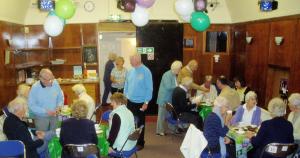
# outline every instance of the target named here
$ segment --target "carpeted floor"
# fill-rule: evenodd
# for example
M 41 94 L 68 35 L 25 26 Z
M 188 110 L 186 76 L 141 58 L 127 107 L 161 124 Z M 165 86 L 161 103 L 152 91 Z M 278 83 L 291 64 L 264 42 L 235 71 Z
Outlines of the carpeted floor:
M 175 135 L 169 134 L 165 136 L 156 136 L 155 132 L 156 128 L 156 122 L 147 122 L 146 124 L 145 139 L 146 143 L 144 149 L 138 152 L 138 157 L 141 158 L 183 158 L 183 156 L 180 151 L 180 146 L 183 140 L 184 136 L 185 135 Z

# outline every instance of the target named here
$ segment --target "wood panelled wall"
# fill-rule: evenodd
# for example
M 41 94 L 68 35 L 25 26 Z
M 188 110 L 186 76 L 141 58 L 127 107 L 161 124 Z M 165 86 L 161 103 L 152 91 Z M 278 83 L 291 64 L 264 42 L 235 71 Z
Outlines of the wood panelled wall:
M 206 75 L 212 75 L 216 77 L 221 75 L 230 76 L 231 72 L 231 64 L 232 52 L 231 54 L 232 47 L 231 42 L 229 42 L 227 49 L 228 49 L 228 53 L 218 53 L 220 54 L 220 58 L 219 62 L 214 62 L 213 55 L 217 54 L 215 53 L 206 53 L 204 47 L 204 36 L 205 32 L 198 32 L 193 29 L 190 25 L 191 24 L 184 24 L 184 38 L 188 39 L 190 38 L 194 38 L 195 40 L 194 42 L 195 48 L 193 49 L 188 48 L 188 49 L 183 48 L 183 64 L 186 65 L 190 60 L 195 59 L 198 61 L 199 66 L 197 71 L 194 75 L 195 82 L 199 84 L 203 82 L 205 74 Z M 231 40 L 230 25 L 225 25 L 219 24 L 221 25 L 213 25 L 206 31 L 226 31 L 228 34 L 228 39 L 229 41 Z
M 220 61 L 219 63 L 215 63 L 211 54 L 204 53 L 203 48 L 204 42 L 202 38 L 205 32 L 201 33 L 194 31 L 190 26 L 190 24 L 185 24 L 184 31 L 184 35 L 186 38 L 191 37 L 196 37 L 196 50 L 192 51 L 188 50 L 184 50 L 184 63 L 187 63 L 191 59 L 197 59 L 199 62 L 199 68 L 195 76 L 197 82 L 203 82 L 203 76 L 207 74 L 212 74 L 215 76 L 222 74 L 229 77 L 231 79 L 235 76 L 244 76 L 248 85 L 258 94 L 259 106 L 266 107 L 267 103 L 272 97 L 279 96 L 279 88 L 280 80 L 287 79 L 288 83 L 289 94 L 296 92 L 300 92 L 300 46 L 298 41 L 300 41 L 300 15 L 294 16 L 257 21 L 227 25 L 213 25 L 207 30 L 210 31 L 219 30 L 230 31 L 229 39 L 230 45 L 229 50 L 229 54 L 221 54 Z M 281 45 L 276 45 L 274 38 L 278 36 L 284 37 Z M 247 37 L 252 37 L 252 42 L 248 44 L 245 39 Z
M 73 77 L 73 64 L 83 65 L 81 52 L 83 46 L 97 46 L 97 23 L 83 24 L 69 24 L 65 25 L 63 33 L 60 36 L 49 38 L 44 31 L 43 25 L 30 25 L 26 26 L 0 21 L 0 67 L 1 71 L 0 76 L 0 109 L 16 96 L 16 88 L 17 84 L 16 81 L 17 71 L 19 70 L 18 66 L 22 67 L 25 65 L 36 65 L 29 68 L 36 69 L 37 71 L 43 67 L 50 67 L 53 71 L 56 77 Z M 10 64 L 6 65 L 4 64 L 5 54 L 5 49 L 19 49 L 24 52 L 16 54 L 10 53 Z M 49 60 L 54 60 L 57 58 L 66 58 L 67 62 L 63 65 L 49 65 Z M 98 69 L 98 65 L 89 65 L 87 69 Z M 11 45 L 8 44 L 8 39 L 11 39 Z M 25 34 L 24 27 L 28 30 Z M 48 49 L 52 47 L 54 49 Z
M 24 48 L 25 46 L 24 34 L 24 30 L 22 25 L 6 22 L 4 22 L 0 21 L 0 72 L 0 108 L 5 105 L 7 105 L 9 101 L 13 99 L 16 94 L 16 75 L 14 67 L 13 54 L 10 54 L 10 59 L 11 59 L 9 64 L 5 65 L 5 49 L 16 48 Z M 11 40 L 10 45 L 9 44 L 8 40 Z

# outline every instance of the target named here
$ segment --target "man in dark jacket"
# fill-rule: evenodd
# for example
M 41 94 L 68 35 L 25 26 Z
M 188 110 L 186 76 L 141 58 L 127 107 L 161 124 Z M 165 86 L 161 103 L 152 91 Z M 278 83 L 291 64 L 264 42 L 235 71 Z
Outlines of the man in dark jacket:
M 111 72 L 114 67 L 114 62 L 116 58 L 116 54 L 114 53 L 110 53 L 108 58 L 110 59 L 106 62 L 105 67 L 103 79 L 104 85 L 104 90 L 102 100 L 102 106 L 106 106 L 107 102 L 107 100 L 108 96 L 111 91 L 111 83 L 112 83 L 110 78 Z
M 39 153 L 38 155 L 37 149 L 43 145 L 44 141 L 43 141 L 45 134 L 44 132 L 38 131 L 34 134 L 36 134 L 38 139 L 34 140 L 33 140 L 30 132 L 29 131 L 26 123 L 21 120 L 25 117 L 25 116 L 27 109 L 27 107 L 26 100 L 21 98 L 17 98 L 10 102 L 8 106 L 9 114 L 5 120 L 3 126 L 3 130 L 9 140 L 18 140 L 22 141 L 25 145 L 26 149 L 26 157 L 31 158 L 39 158 Z
M 196 107 L 196 104 L 193 104 L 189 103 L 189 101 L 187 97 L 187 93 L 193 83 L 193 79 L 190 77 L 184 77 L 182 80 L 180 85 L 174 89 L 172 96 L 172 103 L 178 116 L 181 121 L 194 124 L 197 128 L 202 130 L 203 123 L 202 120 L 197 112 L 192 111 L 190 111 Z

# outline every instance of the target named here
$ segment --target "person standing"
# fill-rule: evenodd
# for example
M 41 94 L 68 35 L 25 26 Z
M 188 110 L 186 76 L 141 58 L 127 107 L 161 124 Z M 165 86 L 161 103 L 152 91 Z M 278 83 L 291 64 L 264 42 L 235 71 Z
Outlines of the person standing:
M 188 64 L 180 70 L 179 75 L 178 73 L 178 77 L 177 79 L 178 83 L 181 83 L 181 80 L 185 77 L 189 77 L 193 79 L 193 72 L 195 72 L 198 68 L 198 62 L 195 60 L 190 60 Z M 201 87 L 201 86 L 193 82 L 192 85 L 191 89 L 194 89 L 206 92 L 210 92 L 208 91 L 210 90 L 204 87 Z
M 114 53 L 109 53 L 109 57 L 107 58 L 110 59 L 106 62 L 105 67 L 103 79 L 104 85 L 104 90 L 102 98 L 102 106 L 106 106 L 107 104 L 107 100 L 108 96 L 111 91 L 111 82 L 112 84 L 110 77 L 112 70 L 114 67 L 114 62 L 116 58 L 116 54 Z
M 158 115 L 156 133 L 158 135 L 163 136 L 165 135 L 164 130 L 164 124 L 166 112 L 165 105 L 167 103 L 171 103 L 172 101 L 172 94 L 174 89 L 178 84 L 176 79 L 176 75 L 178 74 L 181 69 L 182 65 L 182 62 L 177 60 L 173 62 L 171 66 L 171 69 L 164 73 L 161 80 L 159 89 L 158 94 L 157 102 L 158 106 Z
M 123 93 L 124 88 L 124 84 L 127 71 L 126 68 L 123 67 L 124 62 L 124 58 L 122 57 L 117 57 L 116 62 L 116 66 L 112 71 L 110 77 L 112 83 L 111 86 L 111 92 L 113 95 L 116 91 L 117 92 Z
M 36 129 L 42 131 L 56 130 L 57 120 L 57 116 L 56 118 L 58 107 L 63 106 L 64 100 L 63 94 L 61 89 L 58 83 L 54 78 L 53 74 L 50 69 L 45 68 L 40 71 L 39 78 L 40 80 L 38 81 L 33 85 L 29 94 L 28 102 L 29 104 L 29 109 L 30 111 L 33 115 L 35 122 Z
M 142 124 L 145 127 L 145 110 L 147 110 L 149 101 L 152 99 L 153 86 L 152 75 L 150 70 L 142 63 L 140 54 L 134 53 L 136 54 L 131 55 L 130 58 L 130 62 L 133 68 L 129 71 L 126 77 L 126 79 L 124 89 L 124 95 L 127 97 L 128 101 L 127 107 L 133 114 L 137 120 L 139 128 Z M 144 148 L 145 141 L 144 139 L 144 135 L 145 129 L 144 127 L 137 143 L 138 150 L 140 150 Z

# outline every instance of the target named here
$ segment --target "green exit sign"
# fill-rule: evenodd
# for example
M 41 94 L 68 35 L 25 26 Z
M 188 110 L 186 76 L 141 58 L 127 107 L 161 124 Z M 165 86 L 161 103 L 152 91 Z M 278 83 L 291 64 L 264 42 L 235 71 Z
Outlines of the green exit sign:
M 137 47 L 137 52 L 140 54 L 147 54 L 154 53 L 154 47 Z

